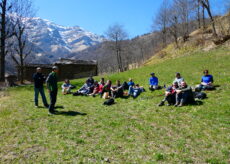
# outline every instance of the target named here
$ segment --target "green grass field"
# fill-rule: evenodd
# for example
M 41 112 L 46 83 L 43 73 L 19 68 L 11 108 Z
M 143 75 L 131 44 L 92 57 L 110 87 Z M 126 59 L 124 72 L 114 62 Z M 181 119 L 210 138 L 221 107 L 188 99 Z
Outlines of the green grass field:
M 202 105 L 188 106 L 180 108 L 164 106 L 159 108 L 157 105 L 163 97 L 164 90 L 156 91 L 152 93 L 148 91 L 142 94 L 136 99 L 131 98 L 125 99 L 116 99 L 116 104 L 108 107 L 102 105 L 104 99 L 89 97 L 75 97 L 71 95 L 61 95 L 60 90 L 58 95 L 57 106 L 64 106 L 64 109 L 57 109 L 63 113 L 57 115 L 49 116 L 46 108 L 35 108 L 33 101 L 33 86 L 19 87 L 9 89 L 6 97 L 0 98 L 0 163 L 108 163 L 208 163 L 215 164 L 230 163 L 230 60 L 230 50 L 222 47 L 208 52 L 200 52 L 152 65 L 122 73 L 104 76 L 106 79 L 110 79 L 114 82 L 117 79 L 124 81 L 131 77 L 135 82 L 140 84 L 147 88 L 148 84 L 149 73 L 155 72 L 159 79 L 161 85 L 170 85 L 174 77 L 175 72 L 180 72 L 189 85 L 193 86 L 199 83 L 201 78 L 203 69 L 209 69 L 210 73 L 214 75 L 215 84 L 220 85 L 215 91 L 207 92 L 209 98 L 204 100 Z M 85 79 L 71 81 L 79 88 L 83 83 Z M 88 115 L 81 115 L 76 112 L 86 113 Z M 41 99 L 38 100 L 41 106 Z

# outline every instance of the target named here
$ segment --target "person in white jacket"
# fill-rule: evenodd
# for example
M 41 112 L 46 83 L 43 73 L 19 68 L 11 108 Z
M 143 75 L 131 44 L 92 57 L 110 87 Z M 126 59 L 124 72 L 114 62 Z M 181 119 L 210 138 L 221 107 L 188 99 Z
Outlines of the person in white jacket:
M 180 73 L 178 71 L 175 76 L 176 76 L 173 82 L 174 83 L 176 83 L 177 82 L 180 88 L 182 82 L 184 82 L 184 78 L 182 78 Z
M 71 89 L 75 88 L 73 87 L 75 86 L 71 85 L 69 79 L 66 79 L 64 83 L 62 85 L 62 94 L 67 94 L 71 93 Z

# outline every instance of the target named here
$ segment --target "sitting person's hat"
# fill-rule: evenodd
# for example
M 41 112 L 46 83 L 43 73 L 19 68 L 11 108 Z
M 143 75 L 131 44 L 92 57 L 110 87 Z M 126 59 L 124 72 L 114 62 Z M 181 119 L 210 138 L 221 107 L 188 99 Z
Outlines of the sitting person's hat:
M 155 75 L 155 73 L 151 73 L 150 75 Z

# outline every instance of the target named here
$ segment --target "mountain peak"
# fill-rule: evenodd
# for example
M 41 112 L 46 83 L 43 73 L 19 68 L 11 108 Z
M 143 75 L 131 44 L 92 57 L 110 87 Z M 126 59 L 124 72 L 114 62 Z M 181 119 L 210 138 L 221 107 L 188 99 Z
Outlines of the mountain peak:
M 30 19 L 28 18 L 23 19 L 23 22 L 27 24 L 29 27 L 27 31 L 29 35 L 28 36 L 29 41 L 33 44 L 35 49 L 33 53 L 34 53 L 34 55 L 38 57 L 45 56 L 50 56 L 53 62 L 54 61 L 56 60 L 60 57 L 65 57 L 74 52 L 78 52 L 95 45 L 100 43 L 104 41 L 104 37 L 95 34 L 91 32 L 85 30 L 81 27 L 76 25 L 77 26 L 68 27 L 60 25 L 46 19 L 44 19 L 37 17 L 35 17 Z

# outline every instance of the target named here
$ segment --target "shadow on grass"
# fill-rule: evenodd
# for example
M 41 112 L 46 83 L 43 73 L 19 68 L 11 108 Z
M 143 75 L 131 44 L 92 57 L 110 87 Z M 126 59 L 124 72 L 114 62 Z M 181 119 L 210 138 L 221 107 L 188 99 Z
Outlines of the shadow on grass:
M 131 96 L 121 96 L 123 97 L 119 97 L 122 99 L 127 99 Z
M 55 114 L 58 115 L 71 116 L 75 116 L 80 115 L 84 116 L 88 114 L 87 113 L 83 113 L 75 111 L 59 111 Z
M 220 85 L 218 84 L 213 86 L 216 88 L 220 87 Z
M 203 102 L 199 100 L 197 100 L 191 105 L 196 106 L 204 105 L 203 104 Z
M 55 109 L 64 109 L 64 106 L 55 106 Z
M 48 108 L 44 106 L 39 106 L 36 108 L 45 108 L 43 109 L 47 108 L 46 109 Z

